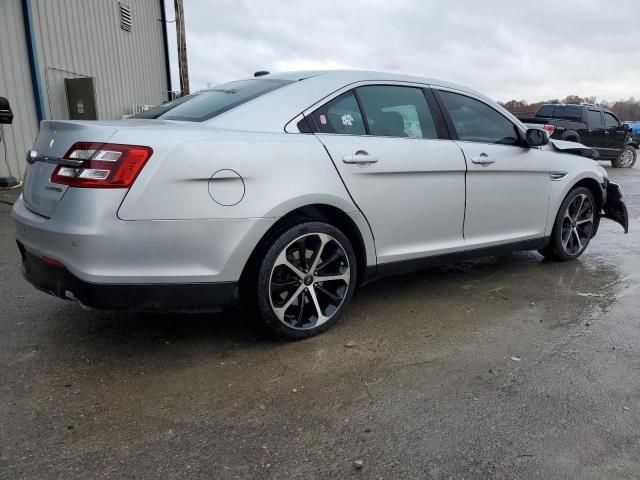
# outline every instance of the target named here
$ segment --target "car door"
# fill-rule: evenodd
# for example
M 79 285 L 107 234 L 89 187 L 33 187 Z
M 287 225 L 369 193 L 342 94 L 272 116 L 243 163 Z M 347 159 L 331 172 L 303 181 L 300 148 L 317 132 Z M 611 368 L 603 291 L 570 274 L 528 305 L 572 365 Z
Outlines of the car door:
M 600 153 L 600 149 L 607 148 L 607 141 L 606 141 L 604 125 L 602 115 L 600 110 L 595 108 L 590 107 L 586 109 L 587 118 L 586 119 L 587 129 L 584 140 L 581 142 L 585 145 L 594 148 Z
M 480 247 L 527 241 L 544 237 L 549 206 L 550 176 L 548 154 L 537 148 L 522 148 L 521 129 L 504 114 L 482 99 L 451 90 L 441 89 L 438 94 L 451 129 L 455 134 L 466 159 L 468 168 L 466 180 L 467 196 L 464 230 L 465 241 L 468 247 Z
M 607 148 L 610 148 L 609 156 L 616 156 L 616 155 L 622 147 L 627 134 L 626 131 L 616 116 L 611 113 L 606 111 L 603 111 L 605 126 L 605 132 L 607 140 Z
M 341 94 L 307 116 L 311 128 L 325 146 L 350 194 L 367 219 L 373 232 L 379 264 L 402 261 L 461 249 L 463 245 L 462 233 L 465 197 L 465 160 L 459 148 L 452 141 L 440 138 L 432 110 L 427 101 L 424 90 L 418 86 L 378 85 L 361 86 Z M 446 131 L 442 123 L 441 131 Z
M 585 142 L 588 135 L 588 131 L 586 123 L 582 117 L 582 107 L 575 105 L 566 105 L 564 109 L 564 125 L 566 129 L 577 131 L 581 144 Z

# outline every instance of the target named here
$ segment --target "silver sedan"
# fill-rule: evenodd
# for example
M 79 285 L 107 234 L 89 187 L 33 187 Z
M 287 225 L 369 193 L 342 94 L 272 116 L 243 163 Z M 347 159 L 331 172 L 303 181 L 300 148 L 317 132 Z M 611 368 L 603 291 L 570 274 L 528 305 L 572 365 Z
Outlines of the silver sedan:
M 576 143 L 550 142 L 544 130 L 528 129 L 503 108 L 478 92 L 442 81 L 384 73 L 352 71 L 318 71 L 266 75 L 230 83 L 164 104 L 128 120 L 108 122 L 43 121 L 33 149 L 28 154 L 24 193 L 13 209 L 25 277 L 37 288 L 95 309 L 154 311 L 204 311 L 239 302 L 255 311 L 273 331 L 290 338 L 303 338 L 322 332 L 337 322 L 358 285 L 378 277 L 502 251 L 533 249 L 556 260 L 574 260 L 583 253 L 605 216 L 628 228 L 628 215 L 619 187 L 608 181 L 605 170 L 588 157 L 590 150 Z

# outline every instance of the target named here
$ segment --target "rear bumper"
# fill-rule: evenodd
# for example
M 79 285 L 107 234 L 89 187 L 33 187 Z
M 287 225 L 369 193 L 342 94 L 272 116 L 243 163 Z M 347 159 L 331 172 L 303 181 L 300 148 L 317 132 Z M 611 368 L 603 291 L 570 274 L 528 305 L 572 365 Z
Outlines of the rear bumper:
M 237 282 L 254 247 L 277 218 L 122 221 L 115 216 L 113 205 L 118 205 L 107 191 L 84 192 L 70 187 L 51 218 L 42 217 L 29 210 L 21 198 L 15 202 L 12 212 L 16 228 L 16 238 L 28 252 L 40 258 L 49 257 L 60 261 L 72 275 L 88 284 L 166 284 L 203 284 Z
M 131 311 L 207 311 L 218 310 L 221 306 L 235 303 L 238 298 L 238 282 L 171 284 L 97 284 L 84 281 L 75 276 L 65 268 L 47 263 L 41 258 L 27 251 L 19 241 L 18 245 L 22 258 L 23 276 L 39 290 L 61 298 L 78 302 L 87 307 L 100 310 Z

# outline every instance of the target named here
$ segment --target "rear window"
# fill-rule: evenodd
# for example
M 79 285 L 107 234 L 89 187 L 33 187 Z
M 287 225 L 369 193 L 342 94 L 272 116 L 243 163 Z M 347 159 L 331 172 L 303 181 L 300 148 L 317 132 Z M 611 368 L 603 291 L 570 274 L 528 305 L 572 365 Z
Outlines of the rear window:
M 131 117 L 141 119 L 157 119 L 200 122 L 207 120 L 267 93 L 294 82 L 289 80 L 263 79 L 250 79 L 227 83 L 214 88 L 183 97 L 171 102 L 161 105 Z
M 581 118 L 580 111 L 579 107 L 575 106 L 567 106 L 565 111 L 564 118 L 568 120 L 579 121 Z
M 588 119 L 590 126 L 593 126 L 598 127 L 603 125 L 602 120 L 601 114 L 599 110 L 589 109 L 588 112 Z
M 552 116 L 553 112 L 553 106 L 549 105 L 545 105 L 540 108 L 536 115 L 536 116 L 549 118 Z

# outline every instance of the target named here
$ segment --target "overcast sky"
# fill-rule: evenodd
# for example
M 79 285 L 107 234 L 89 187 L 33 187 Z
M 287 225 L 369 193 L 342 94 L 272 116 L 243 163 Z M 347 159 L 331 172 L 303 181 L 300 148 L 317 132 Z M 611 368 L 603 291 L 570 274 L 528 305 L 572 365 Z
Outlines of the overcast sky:
M 500 101 L 516 98 L 530 101 L 565 97 L 570 94 L 594 95 L 601 99 L 640 98 L 640 0 L 591 0 L 537 1 L 499 0 L 324 0 L 319 1 L 237 0 L 184 0 L 191 91 L 252 75 L 256 70 L 282 71 L 286 70 L 352 68 L 406 73 L 456 82 L 476 89 Z M 168 18 L 173 18 L 172 1 L 168 1 Z

